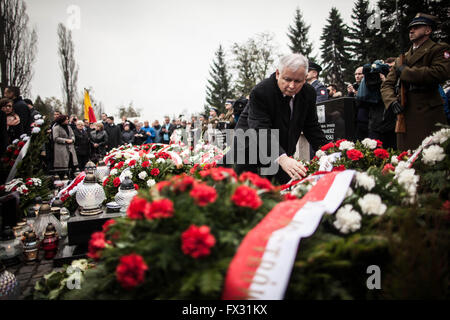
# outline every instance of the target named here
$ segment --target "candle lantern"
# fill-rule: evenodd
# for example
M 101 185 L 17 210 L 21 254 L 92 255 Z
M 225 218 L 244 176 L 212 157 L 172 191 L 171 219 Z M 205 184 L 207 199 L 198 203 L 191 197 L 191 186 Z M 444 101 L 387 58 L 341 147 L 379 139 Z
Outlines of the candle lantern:
M 56 254 L 58 250 L 58 245 L 59 241 L 58 238 L 58 234 L 55 227 L 52 223 L 49 223 L 46 228 L 44 235 L 44 239 L 42 241 L 42 247 L 45 253 L 44 256 L 45 259 L 53 259 Z
M 8 271 L 6 269 L 5 265 L 0 262 L 0 300 L 6 299 L 10 299 L 14 300 L 18 298 L 20 289 L 16 278 L 15 275 Z
M 27 223 L 25 219 L 21 220 L 23 221 L 18 222 L 16 226 L 14 228 L 13 226 L 13 231 L 17 239 L 21 240 L 24 233 L 32 229 L 30 227 Z
M 34 230 L 39 240 L 43 239 L 46 228 L 49 223 L 52 223 L 54 227 L 55 227 L 58 234 L 61 234 L 61 230 L 62 228 L 61 224 L 51 212 L 51 207 L 47 204 L 43 204 L 40 208 L 38 216 L 35 221 Z
M 121 212 L 126 212 L 127 209 L 131 201 L 137 193 L 134 186 L 133 182 L 127 175 L 120 185 L 118 193 L 115 196 L 115 202 L 119 205 L 121 206 Z
M 86 174 L 92 173 L 90 174 L 95 174 L 96 166 L 93 161 L 88 161 L 85 166 L 85 170 Z
M 103 187 L 96 183 L 96 179 L 94 174 L 88 173 L 85 178 L 83 183 L 79 185 L 76 195 L 76 200 L 78 204 L 82 209 L 80 212 L 80 215 L 90 216 L 95 215 L 102 213 L 101 205 L 106 198 L 105 193 Z
M 103 160 L 99 162 L 98 166 L 95 171 L 95 175 L 99 183 L 103 182 L 103 179 L 109 175 L 110 170 Z
M 60 211 L 63 206 L 63 202 L 61 201 L 59 197 L 57 197 L 53 202 L 51 206 L 51 211 L 54 216 L 59 220 L 60 216 Z
M 60 220 L 62 228 L 61 231 L 61 237 L 63 237 L 67 236 L 67 225 L 68 221 L 70 218 L 70 213 L 67 208 L 63 207 L 60 212 Z
M 38 240 L 36 235 L 34 231 L 29 231 L 24 234 L 23 241 L 22 240 L 24 259 L 25 263 L 33 263 L 37 260 L 39 247 L 38 246 Z
M 6 266 L 16 265 L 14 264 L 20 263 L 20 259 L 18 257 L 21 252 L 20 240 L 16 238 L 16 237 L 12 229 L 8 225 L 4 230 L 2 234 L 2 238 L 0 242 L 0 258 Z

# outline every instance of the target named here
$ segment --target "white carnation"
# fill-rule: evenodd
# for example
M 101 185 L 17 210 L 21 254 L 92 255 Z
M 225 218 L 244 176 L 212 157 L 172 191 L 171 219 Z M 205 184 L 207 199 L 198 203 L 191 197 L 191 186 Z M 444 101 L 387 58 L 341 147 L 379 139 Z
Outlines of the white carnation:
M 28 135 L 26 134 L 22 134 L 21 136 L 20 134 L 20 139 L 22 140 Z
M 322 156 L 326 155 L 326 153 L 324 151 L 320 150 L 318 150 L 315 155 L 316 157 L 320 159 Z
M 339 150 L 341 150 L 341 151 L 354 149 L 355 144 L 353 142 L 349 141 L 344 141 L 340 143 Z
M 391 163 L 394 165 L 398 165 L 399 162 L 397 156 L 392 156 L 391 159 Z
M 128 177 L 131 179 L 132 179 L 132 172 L 129 170 L 124 170 L 126 171 L 122 172 L 123 178 Z
M 148 160 L 149 159 L 151 159 L 155 158 L 155 155 L 151 153 L 147 155 Z
M 110 172 L 110 176 L 111 174 L 113 176 L 118 174 L 118 170 L 114 168 L 114 170 L 113 168 Z
M 383 204 L 380 196 L 376 194 L 369 194 L 371 193 L 367 194 L 362 198 L 361 197 L 358 201 L 358 205 L 362 208 L 361 209 L 364 214 L 373 215 L 380 215 L 384 214 L 387 208 L 388 207 L 384 204 Z
M 357 172 L 356 177 L 356 186 L 359 187 L 363 187 L 365 190 L 370 191 L 375 187 L 375 179 L 364 172 L 360 173 L 361 172 Z
M 31 137 L 27 136 L 23 138 L 23 141 L 26 142 L 31 139 L 29 138 Z
M 441 147 L 437 145 L 433 145 L 422 151 L 424 152 L 423 153 L 423 161 L 424 163 L 429 165 L 433 165 L 437 162 L 442 161 L 445 157 L 444 149 Z
M 21 194 L 23 194 L 26 192 L 24 191 L 29 191 L 29 189 L 24 185 L 19 186 L 16 190 Z
M 146 180 L 144 179 L 148 176 L 147 172 L 143 171 L 139 173 L 138 176 L 141 180 Z
M 12 144 L 15 145 L 21 140 L 18 139 L 14 139 L 16 140 L 12 141 Z
M 404 161 L 400 161 L 395 169 L 395 172 L 396 176 L 399 176 L 404 170 L 408 169 L 408 163 Z
M 346 234 L 350 232 L 353 232 L 357 230 L 361 227 L 361 217 L 359 213 L 353 209 L 352 205 L 348 204 L 339 209 L 336 215 L 336 219 L 333 224 L 339 231 Z
M 37 134 L 42 130 L 38 127 L 34 127 L 31 132 L 33 133 L 31 134 Z
M 365 138 L 362 142 L 363 145 L 368 148 L 373 150 L 374 149 L 377 147 L 377 141 L 369 138 Z
M 44 123 L 44 120 L 43 119 L 39 119 L 35 121 L 36 124 L 40 126 Z
M 35 121 L 36 120 L 41 118 L 42 116 L 39 114 L 38 114 L 34 116 Z
M 151 187 L 156 184 L 156 181 L 153 179 L 149 179 L 147 182 L 148 187 Z
M 161 158 L 159 158 L 155 161 L 158 163 L 165 163 L 165 159 Z

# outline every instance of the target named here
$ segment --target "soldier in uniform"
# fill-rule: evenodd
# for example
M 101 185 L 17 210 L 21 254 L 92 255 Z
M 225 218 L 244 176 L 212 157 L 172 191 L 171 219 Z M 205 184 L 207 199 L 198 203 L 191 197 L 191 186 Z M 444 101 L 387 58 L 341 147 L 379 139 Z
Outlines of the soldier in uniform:
M 225 123 L 225 129 L 233 129 L 235 125 L 234 112 L 232 105 L 233 105 L 233 101 L 229 100 L 227 100 L 225 104 L 225 108 L 227 111 L 223 120 Z
M 210 116 L 209 123 L 211 124 L 213 129 L 217 129 L 220 119 L 218 117 L 218 109 L 215 107 L 210 107 Z
M 437 18 L 428 14 L 418 13 L 409 25 L 409 37 L 413 45 L 402 57 L 397 58 L 393 67 L 382 84 L 381 91 L 384 103 L 386 108 L 391 108 L 394 113 L 404 115 L 405 132 L 397 132 L 397 145 L 399 150 L 414 150 L 419 146 L 423 139 L 438 129 L 434 124 L 446 122 L 442 99 L 438 89 L 439 84 L 449 79 L 450 75 L 450 46 L 445 43 L 437 43 L 429 39 L 438 22 Z M 400 79 L 400 92 L 404 92 L 405 101 L 400 101 L 396 88 Z
M 317 103 L 328 100 L 328 95 L 327 88 L 318 80 L 319 74 L 322 70 L 322 68 L 317 64 L 311 61 L 309 61 L 309 65 L 308 72 L 306 80 L 309 84 L 313 86 L 316 91 L 317 96 L 316 99 L 316 103 Z

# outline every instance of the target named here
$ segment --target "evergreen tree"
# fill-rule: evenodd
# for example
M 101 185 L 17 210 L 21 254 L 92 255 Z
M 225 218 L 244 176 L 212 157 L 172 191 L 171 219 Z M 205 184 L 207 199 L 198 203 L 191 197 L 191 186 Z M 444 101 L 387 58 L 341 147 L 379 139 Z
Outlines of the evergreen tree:
M 290 49 L 293 53 L 300 53 L 309 58 L 313 49 L 312 44 L 309 40 L 308 32 L 309 34 L 310 25 L 308 25 L 304 22 L 301 10 L 297 7 L 293 25 L 288 27 L 288 31 L 289 31 L 287 35 L 290 41 L 290 45 L 288 45 Z M 315 57 L 311 57 L 311 60 L 315 60 Z
M 322 46 L 321 46 L 323 66 L 324 70 L 323 75 L 328 84 L 335 84 L 341 92 L 345 87 L 345 81 L 352 81 L 353 79 L 352 75 L 353 71 L 350 62 L 350 56 L 348 52 L 348 43 L 346 39 L 348 35 L 348 31 L 338 11 L 335 7 L 332 7 L 329 16 L 327 20 L 327 24 L 324 28 L 321 36 Z
M 33 105 L 36 110 L 40 112 L 42 116 L 44 116 L 49 119 L 52 118 L 53 114 L 51 113 L 53 112 L 52 107 L 51 105 L 47 104 L 42 100 L 40 96 L 38 96 L 35 101 Z
M 369 10 L 369 0 L 357 0 L 354 5 L 351 17 L 353 22 L 353 26 L 349 28 L 349 51 L 352 55 L 353 61 L 353 69 L 364 64 L 373 62 L 378 59 L 377 52 L 374 47 L 374 39 L 377 33 L 376 25 L 372 26 L 368 25 L 368 21 L 372 18 L 375 13 Z
M 231 79 L 225 59 L 225 53 L 221 44 L 215 54 L 215 60 L 214 60 L 209 73 L 211 78 L 208 82 L 207 89 L 206 88 L 207 93 L 206 100 L 209 105 L 219 108 L 219 113 L 225 112 L 225 104 L 226 100 L 233 97 L 233 94 L 231 84 Z

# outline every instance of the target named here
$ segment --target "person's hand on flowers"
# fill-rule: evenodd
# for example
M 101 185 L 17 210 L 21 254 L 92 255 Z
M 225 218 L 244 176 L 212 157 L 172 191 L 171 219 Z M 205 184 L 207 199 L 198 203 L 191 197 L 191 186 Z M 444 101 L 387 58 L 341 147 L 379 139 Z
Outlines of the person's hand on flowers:
M 300 179 L 305 176 L 307 171 L 305 167 L 299 162 L 294 159 L 290 158 L 286 155 L 284 154 L 279 158 L 278 162 L 281 167 L 291 178 L 296 180 Z

